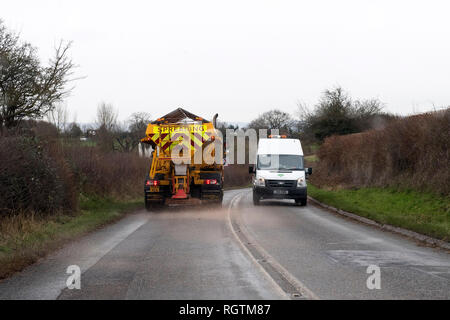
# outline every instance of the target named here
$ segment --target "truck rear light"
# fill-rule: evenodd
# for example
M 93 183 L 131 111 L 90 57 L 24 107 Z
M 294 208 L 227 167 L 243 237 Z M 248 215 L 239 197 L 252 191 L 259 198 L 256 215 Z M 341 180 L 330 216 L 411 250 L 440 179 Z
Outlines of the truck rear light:
M 158 186 L 160 185 L 160 181 L 158 180 L 147 180 L 146 182 L 146 186 Z
M 217 180 L 215 179 L 205 179 L 204 182 L 204 184 L 209 184 L 207 185 L 213 184 L 213 185 L 217 184 Z

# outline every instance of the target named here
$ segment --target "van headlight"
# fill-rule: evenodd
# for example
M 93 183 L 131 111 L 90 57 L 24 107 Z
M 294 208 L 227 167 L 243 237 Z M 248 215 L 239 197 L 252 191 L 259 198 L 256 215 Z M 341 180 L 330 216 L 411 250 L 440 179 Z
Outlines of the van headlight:
M 306 182 L 304 178 L 299 178 L 297 181 L 297 187 L 306 187 Z
M 254 183 L 256 187 L 257 186 L 261 186 L 261 187 L 265 186 L 265 179 L 261 177 L 257 178 L 256 178 Z

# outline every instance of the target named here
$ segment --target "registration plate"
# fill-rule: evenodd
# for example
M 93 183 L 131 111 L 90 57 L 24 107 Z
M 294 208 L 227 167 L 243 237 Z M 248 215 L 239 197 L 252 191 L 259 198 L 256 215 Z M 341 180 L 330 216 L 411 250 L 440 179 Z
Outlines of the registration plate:
M 150 192 L 159 192 L 159 186 L 150 186 Z
M 273 193 L 276 194 L 288 194 L 288 190 L 274 190 Z

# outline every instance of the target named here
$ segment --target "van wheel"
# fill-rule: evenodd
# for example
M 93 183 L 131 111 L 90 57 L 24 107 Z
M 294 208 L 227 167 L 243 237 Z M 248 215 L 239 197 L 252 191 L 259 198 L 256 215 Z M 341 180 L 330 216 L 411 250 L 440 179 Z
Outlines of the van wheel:
M 295 199 L 295 201 L 296 205 L 305 206 L 307 205 L 307 198 L 299 198 Z
M 253 193 L 253 204 L 256 206 L 260 205 L 260 198 L 254 191 Z

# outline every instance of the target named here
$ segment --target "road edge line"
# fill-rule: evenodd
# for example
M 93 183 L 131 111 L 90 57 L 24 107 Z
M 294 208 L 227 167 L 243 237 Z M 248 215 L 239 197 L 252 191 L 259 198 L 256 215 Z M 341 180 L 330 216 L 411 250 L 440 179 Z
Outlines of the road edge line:
M 231 217 L 231 210 L 236 199 L 242 197 L 242 193 L 239 193 L 231 199 L 227 212 L 228 220 L 229 227 L 237 241 L 242 248 L 245 253 L 249 256 L 252 262 L 258 269 L 268 280 L 275 289 L 279 295 L 287 300 L 291 299 L 287 293 L 282 289 L 264 268 L 255 258 L 241 240 L 237 234 L 232 224 Z
M 396 227 L 388 224 L 383 224 L 368 218 L 330 206 L 315 199 L 310 196 L 307 198 L 317 205 L 338 214 L 357 221 L 368 225 L 392 232 L 415 240 L 424 243 L 447 250 L 450 250 L 450 243 L 428 236 L 409 230 L 400 227 Z
M 255 249 L 273 269 L 277 272 L 306 299 L 313 300 L 319 300 L 319 297 L 316 295 L 300 281 L 290 273 L 269 254 L 268 254 L 266 250 L 261 247 L 249 233 L 245 226 L 234 219 L 243 235 L 250 241 Z M 250 256 L 252 260 L 281 292 L 285 296 L 289 299 L 294 298 L 282 288 L 268 272 L 258 259 L 256 258 L 242 241 L 238 235 L 233 225 L 231 212 L 234 204 L 239 202 L 245 193 L 241 193 L 232 198 L 228 210 L 228 222 L 233 234 L 246 253 Z

